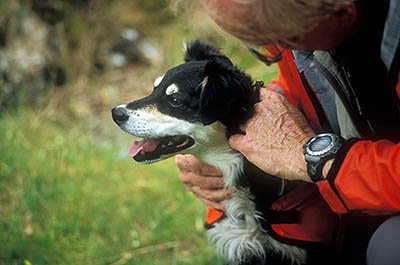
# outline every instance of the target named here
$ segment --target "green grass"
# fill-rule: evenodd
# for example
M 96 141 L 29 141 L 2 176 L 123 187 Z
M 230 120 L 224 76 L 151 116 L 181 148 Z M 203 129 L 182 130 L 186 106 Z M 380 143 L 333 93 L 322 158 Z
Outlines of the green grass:
M 186 192 L 177 177 L 177 170 L 172 160 L 144 166 L 133 162 L 127 155 L 127 150 L 132 139 L 116 128 L 109 119 L 101 119 L 91 122 L 79 122 L 68 119 L 68 115 L 52 115 L 28 109 L 21 109 L 15 112 L 3 114 L 0 119 L 0 264 L 30 264 L 34 265 L 45 264 L 192 264 L 223 264 L 215 255 L 214 248 L 207 243 L 203 226 L 205 207 L 190 194 Z M 103 128 L 110 128 L 109 132 Z

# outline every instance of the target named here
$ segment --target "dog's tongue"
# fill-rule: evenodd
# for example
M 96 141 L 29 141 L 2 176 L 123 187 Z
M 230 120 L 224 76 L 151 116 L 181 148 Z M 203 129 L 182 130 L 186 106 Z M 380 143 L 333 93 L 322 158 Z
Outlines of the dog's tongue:
M 129 156 L 134 157 L 139 153 L 142 151 L 146 152 L 150 152 L 154 151 L 159 143 L 159 141 L 154 139 L 144 139 L 141 141 L 136 141 L 132 142 L 128 152 Z

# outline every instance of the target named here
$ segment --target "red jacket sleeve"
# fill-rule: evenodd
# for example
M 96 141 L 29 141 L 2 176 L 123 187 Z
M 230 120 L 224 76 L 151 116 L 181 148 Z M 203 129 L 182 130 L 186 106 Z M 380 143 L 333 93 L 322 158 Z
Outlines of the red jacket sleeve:
M 375 215 L 391 214 L 400 211 L 400 144 L 395 144 L 389 141 L 383 140 L 374 142 L 370 141 L 363 141 L 351 140 L 346 142 L 344 146 L 337 156 L 328 174 L 327 180 L 318 183 L 321 193 L 333 210 L 339 213 L 344 213 L 348 211 L 360 211 Z

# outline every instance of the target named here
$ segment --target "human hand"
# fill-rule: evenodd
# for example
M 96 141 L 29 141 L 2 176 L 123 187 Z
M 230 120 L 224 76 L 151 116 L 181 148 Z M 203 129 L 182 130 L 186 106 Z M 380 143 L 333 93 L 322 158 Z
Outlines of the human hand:
M 226 190 L 222 174 L 218 169 L 203 163 L 193 156 L 191 155 L 176 155 L 175 161 L 179 169 L 179 179 L 184 183 L 184 187 L 202 201 L 207 207 L 223 211 L 225 210 L 224 200 L 231 198 L 233 190 Z
M 307 139 L 315 134 L 305 118 L 286 98 L 279 94 L 265 89 L 260 89 L 260 95 L 261 101 L 255 105 L 255 115 L 240 128 L 247 133 L 244 135 L 237 134 L 230 137 L 229 142 L 232 147 L 240 152 L 251 162 L 267 173 L 289 180 L 301 180 L 311 182 L 311 180 L 308 176 L 302 148 Z

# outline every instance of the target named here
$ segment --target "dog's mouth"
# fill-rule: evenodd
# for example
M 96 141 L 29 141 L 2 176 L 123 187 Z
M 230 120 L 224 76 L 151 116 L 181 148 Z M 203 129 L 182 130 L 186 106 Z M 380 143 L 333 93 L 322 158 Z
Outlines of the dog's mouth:
M 159 138 L 147 138 L 140 141 L 133 141 L 129 149 L 129 155 L 136 161 L 142 163 L 150 163 L 158 161 L 169 157 L 176 153 L 177 153 L 192 146 L 195 142 L 191 137 L 187 136 L 167 136 Z

